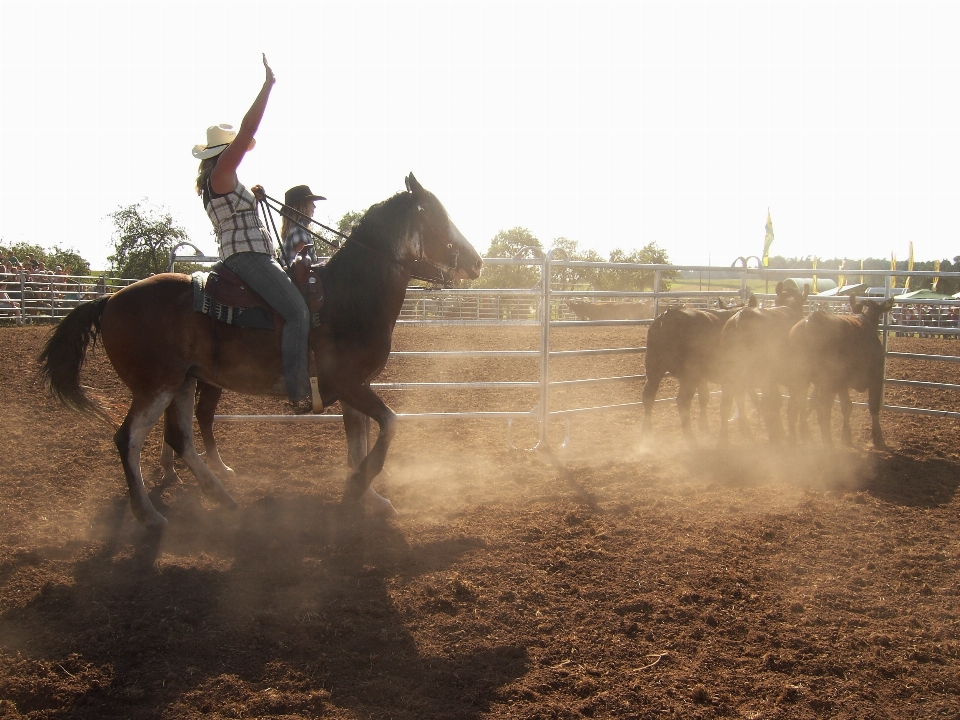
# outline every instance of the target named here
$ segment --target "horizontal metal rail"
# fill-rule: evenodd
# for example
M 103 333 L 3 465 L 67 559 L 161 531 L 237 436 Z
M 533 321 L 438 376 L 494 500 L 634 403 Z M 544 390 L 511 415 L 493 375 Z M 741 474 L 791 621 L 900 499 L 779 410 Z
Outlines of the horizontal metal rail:
M 386 383 L 371 383 L 370 387 L 385 390 L 400 390 L 423 389 L 431 390 L 444 389 L 503 389 L 540 388 L 540 381 L 496 381 L 494 382 L 408 382 Z
M 646 379 L 646 375 L 633 375 L 629 376 L 622 376 L 558 381 L 551 381 L 548 385 L 552 388 L 566 387 L 565 388 L 586 386 L 644 380 Z
M 579 350 L 557 351 L 549 351 L 549 358 L 564 358 L 594 356 L 622 354 L 641 354 L 646 352 L 647 348 L 645 346 L 641 347 L 618 348 L 600 349 Z M 539 355 L 539 351 L 535 354 Z
M 884 404 L 883 409 L 884 412 L 891 412 L 949 418 L 956 419 L 960 419 L 960 412 L 903 406 L 897 406 Z M 868 409 L 867 403 L 853 402 L 852 406 L 857 408 Z
M 566 320 L 550 321 L 550 327 L 587 327 L 610 326 L 644 326 L 652 324 L 653 320 L 654 319 L 633 320 L 590 320 L 584 321 L 578 320 L 572 321 Z
M 960 362 L 960 356 L 946 355 L 930 355 L 911 353 L 907 353 L 888 351 L 886 354 L 888 358 L 901 359 L 907 359 L 956 363 Z
M 495 420 L 525 418 L 538 419 L 536 411 L 526 411 L 487 411 L 443 413 L 398 413 L 396 417 L 400 420 L 435 420 L 470 419 Z M 308 422 L 341 422 L 343 416 L 339 414 L 305 414 L 303 415 L 215 415 L 215 421 L 240 423 L 249 422 L 274 422 L 285 423 Z
M 481 358 L 502 357 L 539 357 L 541 353 L 537 350 L 516 350 L 494 351 L 475 351 L 392 351 L 390 357 L 394 358 L 398 357 L 406 359 L 416 358 L 427 359 L 439 359 L 443 357 L 456 357 L 460 358 L 471 357 Z
M 911 334 L 960 335 L 960 328 L 954 327 L 945 327 L 933 325 L 899 325 L 889 324 L 886 328 L 888 332 L 894 332 Z
M 896 379 L 885 379 L 885 384 L 890 385 L 907 386 L 931 389 L 956 390 L 960 390 L 960 385 L 955 384 L 908 380 Z

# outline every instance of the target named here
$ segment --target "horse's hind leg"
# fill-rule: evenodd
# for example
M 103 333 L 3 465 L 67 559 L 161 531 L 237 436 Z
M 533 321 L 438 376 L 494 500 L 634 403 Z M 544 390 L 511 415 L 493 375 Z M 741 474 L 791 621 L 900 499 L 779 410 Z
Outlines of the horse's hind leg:
M 205 495 L 223 504 L 233 507 L 236 503 L 226 490 L 216 475 L 201 459 L 196 451 L 193 432 L 194 400 L 196 393 L 196 379 L 190 378 L 183 383 L 174 396 L 170 407 L 165 417 L 164 437 L 166 442 L 184 461 L 196 477 Z
M 219 453 L 213 430 L 213 423 L 217 406 L 222 394 L 222 388 L 199 381 L 195 413 L 206 453 L 206 465 L 221 479 L 235 479 L 235 472 L 223 462 Z
M 166 525 L 166 520 L 153 506 L 144 487 L 141 469 L 141 452 L 146 438 L 175 394 L 171 390 L 148 398 L 135 396 L 126 417 L 114 436 L 114 442 L 119 452 L 129 490 L 132 510 L 137 520 L 149 526 L 160 527 Z

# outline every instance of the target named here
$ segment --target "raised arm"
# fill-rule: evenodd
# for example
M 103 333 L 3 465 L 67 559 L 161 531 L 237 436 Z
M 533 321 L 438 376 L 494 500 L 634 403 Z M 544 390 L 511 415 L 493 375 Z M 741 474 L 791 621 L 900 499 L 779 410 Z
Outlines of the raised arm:
M 275 82 L 275 77 L 264 54 L 263 61 L 266 75 L 264 83 L 258 95 L 244 117 L 235 139 L 219 156 L 217 163 L 210 176 L 211 187 L 215 193 L 224 194 L 232 191 L 238 186 L 237 168 L 251 145 L 264 114 L 271 90 Z

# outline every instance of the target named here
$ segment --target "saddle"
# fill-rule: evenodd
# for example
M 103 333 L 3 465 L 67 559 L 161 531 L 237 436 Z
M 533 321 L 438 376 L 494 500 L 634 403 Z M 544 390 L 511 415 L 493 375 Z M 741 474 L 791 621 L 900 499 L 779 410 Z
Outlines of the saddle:
M 209 273 L 196 273 L 192 276 L 194 289 L 194 310 L 210 316 L 216 320 L 239 327 L 281 330 L 284 319 L 257 293 L 246 285 L 242 279 L 227 268 L 222 261 L 214 265 Z M 319 322 L 319 313 L 324 301 L 322 275 L 326 274 L 324 266 L 314 266 L 307 256 L 310 246 L 305 246 L 287 271 L 292 280 L 306 301 L 314 328 Z

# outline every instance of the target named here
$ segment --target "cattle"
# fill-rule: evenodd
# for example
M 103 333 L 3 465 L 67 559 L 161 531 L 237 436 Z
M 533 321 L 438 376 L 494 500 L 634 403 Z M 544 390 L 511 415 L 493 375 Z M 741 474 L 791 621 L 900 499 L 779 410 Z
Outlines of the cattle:
M 783 437 L 783 426 L 780 419 L 781 396 L 779 385 L 789 385 L 788 362 L 788 339 L 791 328 L 801 319 L 808 292 L 786 287 L 779 281 L 776 287 L 776 308 L 744 308 L 732 317 L 723 327 L 720 338 L 721 360 L 721 383 L 720 442 L 725 443 L 728 438 L 728 423 L 734 401 L 741 409 L 746 392 L 758 388 L 762 391 L 760 409 L 771 442 L 778 442 Z M 745 413 L 739 412 L 739 426 L 744 434 L 750 434 Z
M 691 438 L 690 409 L 694 393 L 698 393 L 700 408 L 699 426 L 702 433 L 707 431 L 706 407 L 709 399 L 708 382 L 718 382 L 720 334 L 725 323 L 741 310 L 741 306 L 729 308 L 718 302 L 719 308 L 715 310 L 702 310 L 683 307 L 671 308 L 656 318 L 648 329 L 645 362 L 646 380 L 642 394 L 644 413 L 642 434 L 646 435 L 652 430 L 652 409 L 662 379 L 668 373 L 678 379 L 677 407 L 683 433 Z M 748 307 L 757 307 L 757 299 L 751 294 Z
M 807 392 L 811 383 L 815 386 L 813 397 L 824 445 L 831 446 L 830 419 L 834 400 L 839 395 L 843 424 L 841 434 L 842 442 L 848 446 L 852 445 L 850 418 L 852 407 L 849 390 L 868 391 L 868 405 L 871 416 L 873 445 L 878 449 L 886 449 L 879 421 L 879 416 L 884 379 L 884 351 L 878 335 L 878 325 L 885 314 L 891 311 L 894 301 L 890 299 L 883 302 L 868 300 L 859 303 L 852 295 L 850 299 L 851 315 L 838 315 L 817 311 L 795 325 L 789 333 L 788 346 L 792 363 L 788 423 L 790 435 L 794 437 L 794 426 L 798 419 L 801 438 L 807 435 Z
M 567 301 L 568 308 L 576 315 L 579 320 L 640 320 L 653 318 L 653 305 L 647 302 L 600 302 L 578 301 Z

